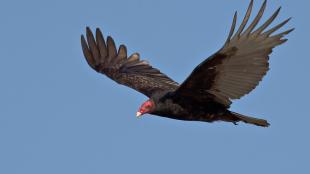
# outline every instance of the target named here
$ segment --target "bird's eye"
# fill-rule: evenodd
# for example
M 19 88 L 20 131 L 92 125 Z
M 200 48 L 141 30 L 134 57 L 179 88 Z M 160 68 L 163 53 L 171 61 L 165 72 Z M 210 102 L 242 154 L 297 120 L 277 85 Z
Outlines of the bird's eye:
M 150 105 L 146 105 L 145 108 L 148 109 L 150 108 Z

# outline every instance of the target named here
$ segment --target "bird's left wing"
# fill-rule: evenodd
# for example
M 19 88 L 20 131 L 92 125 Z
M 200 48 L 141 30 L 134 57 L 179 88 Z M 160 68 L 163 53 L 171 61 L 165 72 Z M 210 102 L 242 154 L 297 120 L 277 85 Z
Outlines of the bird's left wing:
M 135 53 L 128 57 L 127 56 L 127 50 L 125 45 L 120 45 L 117 52 L 116 46 L 112 37 L 108 36 L 106 41 L 105 41 L 101 31 L 97 28 L 96 33 L 96 40 L 94 37 L 90 29 L 87 26 L 86 31 L 87 43 L 83 35 L 81 37 L 81 43 L 84 55 L 89 65 L 95 70 L 100 73 L 104 74 L 110 78 L 118 83 L 129 87 L 150 97 L 156 92 L 166 90 L 174 90 L 178 87 L 177 83 L 157 69 L 153 68 L 149 63 L 143 60 L 140 60 L 139 54 Z
M 250 17 L 253 4 L 253 0 L 252 0 L 249 6 L 245 16 L 237 32 L 234 35 L 234 29 L 236 25 L 237 13 L 235 13 L 232 26 L 227 40 L 222 49 L 204 61 L 194 69 L 190 76 L 183 82 L 177 90 L 177 94 L 199 100 L 203 100 L 214 99 L 228 107 L 231 103 L 231 99 L 238 99 L 247 94 L 255 88 L 269 69 L 269 55 L 274 47 L 283 43 L 288 39 L 281 38 L 285 35 L 292 31 L 293 29 L 288 30 L 278 34 L 271 35 L 289 21 L 288 19 L 266 31 L 265 30 L 273 21 L 279 13 L 280 8 L 264 23 L 254 31 L 264 12 L 266 5 L 266 1 L 265 1 L 251 24 L 245 29 L 245 27 Z

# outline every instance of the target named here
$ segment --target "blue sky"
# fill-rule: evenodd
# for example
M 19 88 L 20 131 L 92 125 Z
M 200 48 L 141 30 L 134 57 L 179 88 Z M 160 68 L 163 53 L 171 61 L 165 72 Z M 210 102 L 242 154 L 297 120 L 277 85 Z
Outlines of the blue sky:
M 124 1 L 117 0 L 63 1 L 13 1 L 2 1 L 0 8 L 0 62 L 0 174 L 36 174 L 135 173 L 237 173 L 241 174 L 282 173 L 309 173 L 310 150 L 309 101 L 309 69 L 310 61 L 308 53 L 310 24 L 306 21 L 310 14 L 308 1 L 268 1 L 264 19 L 270 16 L 277 7 L 282 6 L 282 10 L 275 23 L 280 22 L 289 17 L 294 17 L 284 29 L 295 27 L 295 31 L 288 36 L 289 42 L 274 49 L 270 61 L 270 71 L 254 92 L 233 103 L 231 110 L 245 114 L 268 119 L 271 125 L 268 129 L 244 124 L 215 123 L 185 122 L 152 116 L 136 119 L 135 114 L 141 103 L 148 98 L 128 88 L 119 85 L 102 75 L 90 69 L 83 57 L 80 45 L 80 34 L 84 33 L 86 26 L 101 28 L 105 35 L 112 35 L 118 44 L 122 43 L 127 45 L 129 53 L 138 52 L 153 65 L 177 81 L 182 82 L 196 65 L 220 48 L 227 37 L 235 9 L 239 12 L 239 24 L 245 12 L 249 1 L 240 0 L 230 1 L 225 0 L 174 1 L 144 1 L 140 0 Z M 263 1 L 255 0 L 254 15 Z

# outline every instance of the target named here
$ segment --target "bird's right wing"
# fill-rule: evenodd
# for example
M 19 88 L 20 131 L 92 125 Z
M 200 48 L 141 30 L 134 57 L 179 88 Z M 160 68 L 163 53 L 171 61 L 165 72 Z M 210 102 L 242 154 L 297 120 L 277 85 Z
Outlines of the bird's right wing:
M 107 76 L 118 83 L 127 86 L 136 90 L 150 97 L 155 93 L 160 91 L 167 90 L 174 91 L 178 86 L 178 84 L 167 76 L 151 66 L 148 62 L 139 59 L 139 53 L 135 53 L 128 57 L 127 56 L 127 48 L 121 44 L 117 52 L 116 47 L 112 37 L 108 36 L 106 43 L 101 32 L 97 27 L 96 34 L 96 41 L 90 29 L 87 27 L 86 29 L 87 43 L 83 35 L 81 37 L 81 43 L 84 55 L 89 65 L 95 70 Z
M 235 34 L 234 33 L 237 15 L 235 14 L 229 36 L 223 48 L 197 66 L 186 80 L 179 87 L 176 92 L 182 96 L 186 96 L 196 100 L 215 100 L 228 107 L 231 103 L 231 99 L 238 99 L 252 91 L 258 84 L 269 69 L 269 55 L 274 47 L 283 43 L 287 40 L 282 37 L 291 32 L 293 29 L 288 30 L 278 34 L 271 35 L 289 21 L 288 19 L 268 30 L 264 31 L 273 21 L 279 13 L 280 8 L 264 23 L 254 31 L 264 12 L 266 5 L 266 1 L 265 1 L 251 24 L 245 29 L 245 27 L 250 17 L 253 4 L 253 0 L 252 0 L 249 6 L 245 16 L 239 28 Z

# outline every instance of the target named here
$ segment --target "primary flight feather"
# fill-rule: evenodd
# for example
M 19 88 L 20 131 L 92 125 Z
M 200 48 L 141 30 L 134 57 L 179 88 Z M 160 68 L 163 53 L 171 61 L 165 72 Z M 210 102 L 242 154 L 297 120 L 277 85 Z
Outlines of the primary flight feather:
M 83 35 L 81 37 L 81 43 L 84 55 L 88 63 L 94 70 L 107 76 L 118 83 L 129 87 L 146 95 L 149 99 L 142 104 L 136 116 L 140 116 L 147 113 L 164 117 L 182 120 L 213 122 L 218 120 L 236 123 L 240 121 L 265 127 L 270 126 L 266 120 L 251 117 L 236 113 L 228 110 L 233 99 L 238 99 L 252 91 L 262 79 L 269 69 L 269 55 L 274 47 L 288 40 L 282 37 L 291 32 L 293 28 L 277 34 L 273 34 L 288 22 L 290 18 L 267 30 L 266 28 L 272 23 L 279 13 L 280 8 L 265 22 L 261 26 L 257 27 L 266 7 L 266 0 L 263 4 L 258 13 L 251 23 L 248 24 L 253 5 L 253 0 L 251 0 L 245 16 L 236 32 L 235 31 L 237 17 L 237 13 L 235 13 L 229 35 L 224 45 L 221 49 L 198 65 L 182 84 L 179 84 L 157 69 L 152 67 L 147 61 L 141 60 L 138 53 L 134 53 L 128 57 L 126 45 L 120 45 L 118 50 L 112 37 L 108 36 L 105 41 L 101 31 L 97 28 L 95 37 L 90 29 L 86 27 L 86 41 Z

